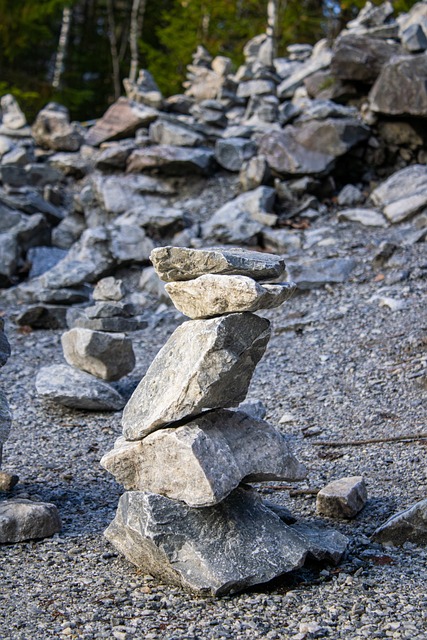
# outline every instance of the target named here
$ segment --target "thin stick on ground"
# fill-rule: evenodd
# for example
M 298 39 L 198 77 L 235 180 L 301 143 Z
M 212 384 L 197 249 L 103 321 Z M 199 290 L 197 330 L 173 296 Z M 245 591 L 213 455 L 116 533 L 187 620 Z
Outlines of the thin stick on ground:
M 338 441 L 324 441 L 320 440 L 311 442 L 312 445 L 319 446 L 335 447 L 348 446 L 360 446 L 370 444 L 397 442 L 407 442 L 425 440 L 427 439 L 427 433 L 419 433 L 417 434 L 411 434 L 387 437 L 358 440 Z

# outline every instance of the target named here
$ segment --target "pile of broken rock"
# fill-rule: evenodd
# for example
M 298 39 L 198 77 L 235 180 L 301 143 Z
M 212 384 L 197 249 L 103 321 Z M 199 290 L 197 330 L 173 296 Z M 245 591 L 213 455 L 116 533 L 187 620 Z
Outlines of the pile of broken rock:
M 117 440 L 113 450 L 104 456 L 101 463 L 127 489 L 120 500 L 116 517 L 105 533 L 107 537 L 131 562 L 168 582 L 177 583 L 194 592 L 221 595 L 235 592 L 254 584 L 262 583 L 302 566 L 308 556 L 337 563 L 346 549 L 347 539 L 339 533 L 300 525 L 289 525 L 262 502 L 253 489 L 241 483 L 275 480 L 297 481 L 305 478 L 306 470 L 291 453 L 282 434 L 271 425 L 240 410 L 229 410 L 244 401 L 255 366 L 265 351 L 270 335 L 270 322 L 252 311 L 281 305 L 294 290 L 293 283 L 260 284 L 264 280 L 278 279 L 284 272 L 284 261 L 279 257 L 237 249 L 197 250 L 164 246 L 153 251 L 151 258 L 175 305 L 192 319 L 178 327 L 155 358 L 124 410 L 122 422 L 124 435 Z

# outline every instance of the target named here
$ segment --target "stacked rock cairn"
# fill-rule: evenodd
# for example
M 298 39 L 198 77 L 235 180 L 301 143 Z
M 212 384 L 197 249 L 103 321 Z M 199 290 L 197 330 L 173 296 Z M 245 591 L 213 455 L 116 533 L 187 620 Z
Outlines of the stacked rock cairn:
M 94 291 L 94 299 L 97 303 L 91 308 L 94 319 L 83 317 L 80 323 L 84 326 L 75 326 L 63 334 L 61 338 L 64 358 L 68 364 L 53 365 L 41 368 L 36 379 L 36 387 L 39 395 L 72 408 L 92 410 L 108 410 L 115 411 L 123 408 L 125 401 L 121 395 L 110 383 L 118 380 L 132 371 L 135 365 L 135 358 L 132 341 L 125 333 L 116 331 L 122 326 L 121 321 L 127 319 L 113 316 L 117 313 L 116 307 L 121 308 L 117 301 L 124 295 L 121 281 L 110 277 L 100 280 Z M 80 319 L 71 318 L 78 324 Z M 77 309 L 81 316 L 82 311 Z
M 291 283 L 260 284 L 283 276 L 285 265 L 281 257 L 240 249 L 197 249 L 162 247 L 152 251 L 151 259 L 175 306 L 191 319 L 178 327 L 157 355 L 124 409 L 122 421 L 123 433 L 112 450 L 103 457 L 101 463 L 127 489 L 120 499 L 116 517 L 105 532 L 107 539 L 134 564 L 164 581 L 180 585 L 194 593 L 220 595 L 236 592 L 250 585 L 266 582 L 301 566 L 310 550 L 308 540 L 304 535 L 286 524 L 273 510 L 265 506 L 254 489 L 244 483 L 274 480 L 298 481 L 306 477 L 306 469 L 291 453 L 282 434 L 271 425 L 242 411 L 228 409 L 238 406 L 246 396 L 254 369 L 265 351 L 270 335 L 270 321 L 252 312 L 277 306 L 289 298 L 295 286 Z

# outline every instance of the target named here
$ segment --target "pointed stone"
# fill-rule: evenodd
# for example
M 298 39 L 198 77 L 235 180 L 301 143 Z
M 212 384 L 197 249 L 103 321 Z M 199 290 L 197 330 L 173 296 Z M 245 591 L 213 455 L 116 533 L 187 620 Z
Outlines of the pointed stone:
M 309 554 L 313 559 L 319 562 L 324 561 L 337 565 L 345 554 L 349 541 L 347 537 L 334 529 L 317 527 L 316 525 L 299 522 L 292 525 L 292 529 L 300 535 L 304 537 L 307 542 Z
M 283 258 L 274 255 L 238 248 L 229 248 L 215 247 L 207 249 L 195 249 L 167 246 L 157 248 L 152 251 L 150 258 L 160 278 L 165 282 L 184 281 L 190 280 L 206 274 L 235 275 L 242 275 L 250 277 L 256 280 L 269 280 L 279 278 L 285 272 L 285 264 Z
M 194 320 L 186 322 L 178 327 L 157 355 L 124 410 L 122 422 L 124 437 L 129 440 L 139 440 L 154 431 L 167 425 L 198 414 L 205 409 L 237 406 L 245 398 L 255 366 L 263 355 L 270 336 L 270 321 L 249 313 L 228 315 L 208 320 Z
M 120 499 L 116 517 L 105 532 L 107 539 L 136 566 L 166 582 L 181 586 L 194 593 L 220 596 L 237 592 L 251 585 L 263 583 L 300 567 L 304 562 L 307 552 L 305 541 L 262 503 L 255 493 L 239 489 L 218 505 L 201 509 L 193 509 L 179 502 L 154 494 L 139 492 L 126 492 Z
M 394 515 L 376 530 L 372 536 L 373 540 L 384 544 L 401 545 L 407 542 L 423 545 L 427 545 L 427 499 L 423 499 L 409 508 Z
M 116 441 L 114 449 L 102 458 L 101 463 L 126 489 L 152 492 L 183 502 L 192 507 L 203 507 L 216 505 L 242 482 L 259 482 L 273 480 L 298 481 L 306 477 L 306 469 L 291 453 L 281 433 L 266 422 L 254 419 L 241 412 L 221 410 L 208 413 L 180 427 L 157 430 L 139 442 L 130 442 L 121 437 Z
M 260 309 L 266 309 L 279 306 L 291 296 L 295 289 L 295 285 L 291 283 L 261 285 L 247 276 L 235 276 L 208 274 L 189 281 L 173 282 L 166 284 L 165 288 L 170 296 L 175 307 L 185 315 L 191 318 L 205 318 L 237 312 L 254 312 Z

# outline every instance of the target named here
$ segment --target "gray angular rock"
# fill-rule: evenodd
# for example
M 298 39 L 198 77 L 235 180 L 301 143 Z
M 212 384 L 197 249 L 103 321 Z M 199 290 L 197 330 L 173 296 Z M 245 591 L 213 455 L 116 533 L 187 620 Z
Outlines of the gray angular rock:
M 251 585 L 267 582 L 273 578 L 298 568 L 304 563 L 307 552 L 301 537 L 285 524 L 252 493 L 239 489 L 218 505 L 202 509 L 192 509 L 181 503 L 153 494 L 138 492 L 127 492 L 121 497 L 116 517 L 105 532 L 107 539 L 132 563 L 164 581 L 178 585 L 198 594 L 210 594 L 218 596 L 237 592 Z
M 156 110 L 128 99 L 124 97 L 120 97 L 105 113 L 102 118 L 98 120 L 94 126 L 90 128 L 85 138 L 86 143 L 95 146 L 99 146 L 103 141 L 125 138 L 134 134 L 137 129 L 142 127 L 146 127 L 158 117 L 158 111 Z
M 337 565 L 343 557 L 349 544 L 349 540 L 346 536 L 335 530 L 317 527 L 316 525 L 299 522 L 292 524 L 292 530 L 296 532 L 306 540 L 309 557 L 319 562 L 324 561 Z
M 66 315 L 68 310 L 68 306 L 53 304 L 51 305 L 40 303 L 27 308 L 17 316 L 16 321 L 18 325 L 23 326 L 31 327 L 35 329 L 63 329 L 67 327 Z
M 10 346 L 6 336 L 3 329 L 4 327 L 4 322 L 2 318 L 0 318 L 0 367 L 4 366 L 10 356 L 11 352 Z
M 292 98 L 297 88 L 301 86 L 306 78 L 330 65 L 332 57 L 332 52 L 329 48 L 328 44 L 326 40 L 320 40 L 315 46 L 311 57 L 301 64 L 300 62 L 291 74 L 286 77 L 277 88 L 277 94 L 280 99 Z
M 257 150 L 256 145 L 253 141 L 242 138 L 232 138 L 220 139 L 216 142 L 215 149 L 215 156 L 218 163 L 227 170 L 235 172 L 240 171 L 244 162 L 254 156 Z
M 347 280 L 357 264 L 356 260 L 352 258 L 330 258 L 328 259 L 311 261 L 304 264 L 297 265 L 293 264 L 288 266 L 291 278 L 296 283 L 298 288 L 303 289 L 311 289 L 321 287 L 327 284 L 333 284 L 342 283 Z
M 148 324 L 147 318 L 143 315 L 135 315 L 123 313 L 120 315 L 112 310 L 110 314 L 103 317 L 94 317 L 89 308 L 83 309 L 77 307 L 73 307 L 67 310 L 67 326 L 70 328 L 78 327 L 88 329 L 95 331 L 101 331 L 123 333 L 141 330 L 147 328 Z
M 417 53 L 425 51 L 427 48 L 427 38 L 426 34 L 424 30 L 420 24 L 412 24 L 403 31 L 401 37 L 402 42 L 407 50 L 412 53 Z
M 127 96 L 130 100 L 158 109 L 162 108 L 163 99 L 162 95 L 151 73 L 146 69 L 141 69 L 139 72 L 138 77 L 136 81 L 131 81 L 128 77 L 122 81 L 125 88 Z
M 123 434 L 127 440 L 137 440 L 162 427 L 200 413 L 205 409 L 236 406 L 245 398 L 255 366 L 263 355 L 270 336 L 269 321 L 249 313 L 238 313 L 207 320 L 194 320 L 186 322 L 178 327 L 157 355 L 126 406 L 122 418 Z
M 360 208 L 355 208 L 351 209 L 346 209 L 339 211 L 337 220 L 355 222 L 367 227 L 383 227 L 387 226 L 386 220 L 382 214 L 374 209 Z
M 15 130 L 20 129 L 27 124 L 25 116 L 20 108 L 18 103 L 12 94 L 6 94 L 1 97 L 0 102 L 2 120 L 2 124 L 9 129 Z
M 389 221 L 393 223 L 398 223 L 410 218 L 427 206 L 427 166 L 418 164 L 407 167 L 396 172 L 376 188 L 371 194 L 371 199 L 374 203 L 382 208 L 384 214 Z
M 321 515 L 334 518 L 352 518 L 364 507 L 367 500 L 367 490 L 362 476 L 355 476 L 337 479 L 321 489 L 317 495 L 316 500 L 316 512 Z
M 369 95 L 370 108 L 374 111 L 389 115 L 412 115 L 427 118 L 427 52 L 418 55 L 396 56 L 384 65 L 380 74 Z
M 68 110 L 64 106 L 51 102 L 43 109 L 38 114 L 32 128 L 32 135 L 37 145 L 56 151 L 77 151 L 83 143 L 82 128 L 76 123 L 70 123 Z
M 123 408 L 125 401 L 119 393 L 110 385 L 87 373 L 78 370 L 68 365 L 52 365 L 40 369 L 37 375 L 35 384 L 38 395 L 46 399 L 70 408 L 98 411 L 117 411 Z
M 68 251 L 56 247 L 46 246 L 37 246 L 29 249 L 27 253 L 27 261 L 32 265 L 29 274 L 29 278 L 35 278 L 47 271 L 57 264 L 60 260 L 64 258 Z
M 371 84 L 375 81 L 384 65 L 393 56 L 400 52 L 400 47 L 398 43 L 349 32 L 345 32 L 335 40 L 334 52 L 331 63 L 331 71 L 333 75 L 343 80 L 363 81 Z
M 306 476 L 307 471 L 290 452 L 282 434 L 266 422 L 252 418 L 240 411 L 217 410 L 206 414 L 180 427 L 159 430 L 138 442 L 130 442 L 121 437 L 116 441 L 114 449 L 102 457 L 101 464 L 128 490 L 146 491 L 184 502 L 191 507 L 201 507 L 212 506 L 220 502 L 242 482 L 259 482 L 271 480 L 299 481 Z
M 427 499 L 423 499 L 407 509 L 396 514 L 389 518 L 385 523 L 375 530 L 372 537 L 374 541 L 397 546 L 402 545 L 406 542 L 422 545 L 427 545 Z
M 234 275 L 244 275 L 252 278 L 257 281 L 274 280 L 283 275 L 285 271 L 285 264 L 282 257 L 240 248 L 224 248 L 194 249 L 168 246 L 154 249 L 150 258 L 160 278 L 166 282 L 182 281 L 194 279 L 202 275 L 209 274 Z
M 116 225 L 131 225 L 140 227 L 145 230 L 150 237 L 159 237 L 172 236 L 176 233 L 183 230 L 186 222 L 190 219 L 184 210 L 170 207 L 159 208 L 155 206 L 149 207 L 146 206 L 136 207 L 129 210 L 116 219 Z
M 118 301 L 122 300 L 125 294 L 125 288 L 122 280 L 116 279 L 113 277 L 106 277 L 98 281 L 93 291 L 93 299 L 96 301 Z
M 271 178 L 271 172 L 266 159 L 263 155 L 256 155 L 249 159 L 248 161 L 244 162 L 241 168 L 239 178 L 240 184 L 243 191 L 248 191 L 253 190 L 260 186 L 268 183 Z
M 227 275 L 207 274 L 190 281 L 173 282 L 166 284 L 166 291 L 170 296 L 175 307 L 185 315 L 193 319 L 205 318 L 237 312 L 255 311 L 279 306 L 291 297 L 295 289 L 294 283 L 269 284 L 261 285 L 249 277 L 240 275 L 231 276 Z
M 138 172 L 152 169 L 156 169 L 163 173 L 170 175 L 186 175 L 189 173 L 195 173 L 201 175 L 211 175 L 215 169 L 215 163 L 214 154 L 212 150 L 206 147 L 181 147 L 170 145 L 152 145 L 154 146 L 138 149 L 132 152 L 128 160 L 127 167 L 127 172 Z
M 18 498 L 9 500 L 0 503 L 0 544 L 13 543 L 29 540 L 49 537 L 61 531 L 62 526 L 59 514 L 55 505 L 50 503 L 36 502 L 29 500 Z
M 336 159 L 364 140 L 369 136 L 369 129 L 355 118 L 329 118 L 325 120 L 313 120 L 301 122 L 300 125 L 289 125 L 282 131 L 273 131 L 262 136 L 259 142 L 259 153 L 264 155 L 271 169 L 281 175 L 313 175 L 326 173 L 332 169 Z
M 129 224 L 115 224 L 110 226 L 109 230 L 110 234 L 110 250 L 114 262 L 118 264 L 133 262 L 144 263 L 148 262 L 151 253 L 155 246 L 153 240 L 147 235 L 143 229 L 138 226 Z
M 363 199 L 363 194 L 359 188 L 351 184 L 346 184 L 341 190 L 338 195 L 337 199 L 337 203 L 341 206 L 346 206 L 350 207 L 359 204 Z
M 202 145 L 205 140 L 203 136 L 198 133 L 187 126 L 183 126 L 175 122 L 171 122 L 164 119 L 159 119 L 151 124 L 149 130 L 150 139 L 157 144 L 162 145 L 171 145 L 178 146 L 193 147 Z
M 123 334 L 102 332 L 81 328 L 74 328 L 62 335 L 61 340 L 64 356 L 67 362 L 71 365 L 104 380 L 118 380 L 132 371 L 135 365 L 135 356 L 131 340 Z
M 255 80 L 244 81 L 239 83 L 237 90 L 237 98 L 249 98 L 252 96 L 256 95 L 275 94 L 276 87 L 274 83 L 268 80 L 262 79 L 253 79 Z

